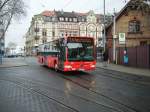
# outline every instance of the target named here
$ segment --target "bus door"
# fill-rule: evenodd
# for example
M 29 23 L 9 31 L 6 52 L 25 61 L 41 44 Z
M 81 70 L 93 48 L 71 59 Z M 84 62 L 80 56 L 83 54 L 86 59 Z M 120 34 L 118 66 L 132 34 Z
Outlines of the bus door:
M 48 56 L 44 55 L 44 65 L 48 65 L 48 62 L 47 57 Z
M 60 51 L 58 55 L 58 65 L 60 69 L 63 69 L 64 65 L 64 63 L 66 59 L 65 52 L 66 54 L 65 47 L 66 46 L 62 46 L 60 49 Z

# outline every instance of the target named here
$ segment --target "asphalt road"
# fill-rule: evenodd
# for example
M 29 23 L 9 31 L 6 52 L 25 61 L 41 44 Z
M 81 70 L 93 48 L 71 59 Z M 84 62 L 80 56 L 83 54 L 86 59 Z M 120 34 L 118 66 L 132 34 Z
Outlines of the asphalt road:
M 138 76 L 114 71 L 106 70 L 98 68 L 94 71 L 90 72 L 67 72 L 69 73 L 56 72 L 53 70 L 42 66 L 38 64 L 36 58 L 31 58 L 21 59 L 19 58 L 14 60 L 20 62 L 25 62 L 29 65 L 25 66 L 21 66 L 5 68 L 0 68 L 0 112 L 150 112 L 150 78 L 146 77 Z

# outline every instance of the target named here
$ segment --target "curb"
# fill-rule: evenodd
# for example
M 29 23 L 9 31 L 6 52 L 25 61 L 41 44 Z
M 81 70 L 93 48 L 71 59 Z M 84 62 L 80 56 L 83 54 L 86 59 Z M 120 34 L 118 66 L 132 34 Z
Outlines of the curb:
M 109 69 L 105 67 L 98 67 L 100 66 L 96 67 L 96 68 L 100 68 L 106 70 L 110 70 L 120 72 L 127 74 L 129 74 L 138 76 L 145 77 L 150 77 L 150 75 L 146 75 L 142 74 L 142 75 L 137 73 L 137 74 L 129 72 L 119 71 L 120 70 Z
M 117 70 L 111 69 L 109 69 L 105 67 L 97 67 L 95 68 L 100 68 L 106 70 L 112 70 L 113 71 L 122 72 Z M 123 73 L 127 73 L 125 72 L 123 72 Z

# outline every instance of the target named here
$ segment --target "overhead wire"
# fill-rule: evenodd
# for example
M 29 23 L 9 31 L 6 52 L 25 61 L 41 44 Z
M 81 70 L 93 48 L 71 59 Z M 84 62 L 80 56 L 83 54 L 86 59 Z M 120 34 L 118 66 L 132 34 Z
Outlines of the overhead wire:
M 73 0 L 69 0 L 62 8 L 63 9 L 67 7 L 71 4 Z

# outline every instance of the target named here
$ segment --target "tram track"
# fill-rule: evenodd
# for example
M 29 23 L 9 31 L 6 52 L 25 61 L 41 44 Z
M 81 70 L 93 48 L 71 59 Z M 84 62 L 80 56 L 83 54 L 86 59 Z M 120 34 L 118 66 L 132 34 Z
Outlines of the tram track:
M 129 82 L 127 83 L 137 86 L 137 88 L 140 86 L 149 86 L 150 84 L 149 82 L 145 83 L 147 82 L 135 80 L 122 78 L 123 77 L 113 76 L 116 74 L 112 73 L 108 72 L 109 73 L 105 72 L 101 72 L 101 70 L 99 74 L 93 74 L 92 72 L 93 76 L 97 76 L 97 78 L 105 77 L 106 78 L 110 78 L 123 81 L 125 82 Z M 85 80 L 90 81 L 88 78 L 83 78 L 82 76 L 78 76 L 81 78 Z M 112 75 L 107 75 L 107 74 L 111 74 Z M 91 73 L 90 72 L 90 74 L 91 74 Z
M 60 105 L 62 105 L 67 108 L 71 110 L 73 111 L 71 112 L 79 112 L 79 111 L 71 107 L 64 104 L 59 101 L 54 99 L 54 98 L 48 96 L 38 91 L 33 89 L 33 88 L 26 87 L 20 83 L 19 83 L 15 81 L 3 79 L 0 79 L 1 81 L 5 81 L 10 82 L 24 89 L 33 94 L 35 94 L 35 93 L 41 96 L 53 101 Z
M 118 101 L 111 97 L 109 97 L 102 93 L 95 91 L 88 87 L 83 85 L 78 82 L 66 77 L 65 75 L 61 75 L 61 77 L 74 83 L 80 86 L 81 87 L 82 87 L 94 93 L 102 96 L 112 101 L 125 107 L 135 112 L 139 112 L 140 111 L 131 106 L 125 104 L 119 101 Z M 88 81 L 90 80 L 85 80 L 85 79 L 83 80 Z
M 105 76 L 106 76 L 119 79 L 122 80 L 123 80 L 136 83 L 139 84 L 146 85 L 150 85 L 150 80 L 147 80 L 148 77 L 146 76 L 141 76 L 134 74 L 126 73 L 118 71 L 111 70 L 107 70 L 102 68 L 99 68 L 95 71 L 99 71 L 105 73 Z M 112 74 L 110 75 L 106 75 L 107 74 Z M 120 75 L 121 74 L 123 75 Z M 116 76 L 118 77 L 115 77 Z
M 104 70 L 103 69 L 103 72 L 101 68 L 98 68 L 101 70 L 94 70 L 97 72 L 101 72 L 99 74 L 95 74 L 93 75 L 98 77 L 96 78 L 100 78 L 102 77 L 100 76 L 105 77 L 111 78 L 124 81 L 131 83 L 129 84 L 137 85 L 141 85 L 145 86 L 150 85 L 150 82 L 139 81 L 141 80 L 138 80 L 142 78 L 139 76 L 134 77 L 134 79 L 130 79 L 127 77 L 123 77 L 123 76 L 118 74 L 118 73 L 122 73 L 123 72 L 120 72 L 111 70 L 112 72 Z M 80 78 L 85 80 L 90 81 L 87 77 L 86 79 L 82 77 L 78 75 L 78 77 L 80 77 Z M 9 69 L 14 68 L 12 67 L 8 68 L 6 69 Z M 124 74 L 122 75 L 126 75 L 126 73 L 123 73 Z M 90 75 L 92 73 L 93 74 L 91 71 Z M 116 73 L 111 73 L 114 72 Z M 27 65 L 26 67 L 28 67 Z
M 80 112 L 78 110 L 71 107 L 67 105 L 66 105 L 58 100 L 54 99 L 53 97 L 49 97 L 48 94 L 44 93 L 41 93 L 43 92 L 39 90 L 41 89 L 35 89 L 35 88 L 31 86 L 31 87 L 27 85 L 26 86 L 23 82 L 22 84 L 23 81 L 19 81 L 21 78 L 21 80 L 25 80 L 29 82 L 29 83 L 33 83 L 38 84 L 32 81 L 30 81 L 25 78 L 21 77 L 22 78 L 18 77 L 16 78 L 18 78 L 16 82 L 16 79 L 15 81 L 2 78 L 0 78 L 0 80 L 3 80 L 11 82 L 16 84 L 23 88 L 25 88 L 27 91 L 34 92 L 48 98 L 49 99 L 54 101 L 72 110 L 75 112 Z M 75 97 L 77 97 L 86 101 L 91 102 L 98 105 L 103 106 L 105 108 L 107 108 L 113 111 L 114 112 L 125 112 L 121 110 L 107 105 L 101 103 L 88 99 L 84 98 L 80 96 L 69 93 L 71 95 Z M 58 91 L 62 93 L 64 91 L 58 90 L 59 89 L 49 87 L 50 89 Z M 46 84 L 43 84 L 40 80 L 40 84 L 44 85 Z M 39 85 L 39 80 L 38 83 Z M 48 86 L 47 84 L 46 86 Z
M 55 76 L 60 77 L 69 81 L 89 91 L 90 91 L 95 94 L 102 96 L 111 101 L 117 104 L 121 105 L 126 108 L 130 110 L 132 112 L 140 112 L 138 110 L 133 107 L 129 105 L 127 105 L 117 100 L 102 93 L 95 91 L 84 85 L 80 84 L 80 83 L 75 81 L 71 79 L 70 79 L 63 74 L 61 73 L 57 73 L 57 75 Z M 119 110 L 115 108 L 114 109 L 115 110 L 117 111 L 115 112 L 124 112 L 126 111 Z M 89 80 L 82 78 L 80 79 L 84 80 L 89 81 Z M 111 108 L 113 109 L 113 108 L 114 107 L 108 107 Z M 53 72 L 56 72 L 54 71 L 50 70 Z
M 51 70 L 51 72 L 57 74 L 55 75 L 56 77 L 54 78 L 59 77 L 68 81 L 76 85 L 89 91 L 90 92 L 103 97 L 115 103 L 116 104 L 121 105 L 121 106 L 126 108 L 132 112 L 139 112 L 139 109 L 135 109 L 137 108 L 133 105 L 132 105 L 125 103 L 124 102 L 114 98 L 115 97 L 109 96 L 106 94 L 105 94 L 101 91 L 96 91 L 94 90 L 90 87 L 86 86 L 86 83 L 83 86 L 83 83 L 77 82 L 79 81 L 73 79 L 69 77 L 66 77 L 64 74 L 55 72 Z M 103 77 L 108 78 L 114 79 L 122 81 L 124 81 L 135 86 L 135 84 L 137 88 L 140 86 L 145 86 L 149 85 L 149 83 L 145 83 L 141 81 L 139 82 L 140 77 L 135 78 L 135 80 L 130 79 L 122 77 L 118 76 L 119 75 L 115 76 L 114 77 L 115 73 L 112 73 L 108 71 L 102 71 L 100 75 L 98 73 L 100 70 L 96 71 L 97 73 L 93 74 L 93 72 L 92 71 L 92 75 L 96 76 L 97 79 L 99 79 Z M 22 84 L 24 83 L 18 82 L 18 84 L 21 84 L 19 85 L 25 87 L 25 89 L 30 91 L 34 93 L 39 92 L 41 95 L 42 97 L 42 94 L 46 95 L 46 99 L 48 97 L 49 97 L 47 93 L 40 90 L 41 89 L 36 88 L 33 86 L 29 86 Z M 100 103 L 95 101 L 96 100 L 90 100 L 86 98 L 84 98 L 80 96 L 69 93 L 71 95 L 76 97 L 77 99 L 77 97 L 86 101 L 92 102 L 96 104 Z M 29 78 L 25 78 L 25 80 L 27 80 L 32 83 L 44 85 L 45 87 L 44 83 L 46 83 L 41 81 L 39 82 L 39 80 L 29 80 Z M 108 105 L 109 106 L 105 105 L 103 106 L 111 109 L 112 109 L 117 112 L 128 112 L 130 111 L 119 110 L 119 109 L 115 107 L 115 108 Z M 87 79 L 89 78 L 83 77 L 79 75 L 75 79 L 79 78 L 80 80 L 84 82 L 90 83 L 91 80 Z M 60 105 L 62 105 L 60 104 L 63 103 L 58 100 L 52 97 L 50 97 L 51 100 L 54 99 L 53 101 L 57 100 Z M 53 88 L 49 87 L 52 91 L 54 90 L 61 92 L 63 92 L 58 89 L 58 91 L 57 88 Z M 76 110 L 72 110 L 72 111 L 79 112 L 79 110 L 75 109 Z M 20 76 L 18 76 L 19 81 L 20 80 Z M 11 69 L 13 69 L 13 68 L 9 68 L 11 72 Z M 47 70 L 50 70 L 46 68 L 47 71 L 50 72 Z M 9 79 L 5 79 L 3 80 L 7 80 Z M 104 104 L 100 104 L 98 105 L 102 105 Z M 109 75 L 110 73 L 112 75 Z M 15 83 L 15 82 L 16 81 L 12 82 Z M 47 86 L 49 85 L 47 84 L 46 84 Z M 14 73 L 15 75 L 15 70 Z M 29 65 L 28 67 L 30 67 Z M 43 75 L 42 73 L 41 75 Z M 108 75 L 106 75 L 107 73 Z M 37 81 L 38 83 L 36 83 Z M 65 107 L 67 108 L 68 108 L 68 107 Z M 11 80 L 10 81 L 11 83 Z M 65 105 L 64 103 L 63 104 Z M 66 105 L 67 106 L 69 105 Z

